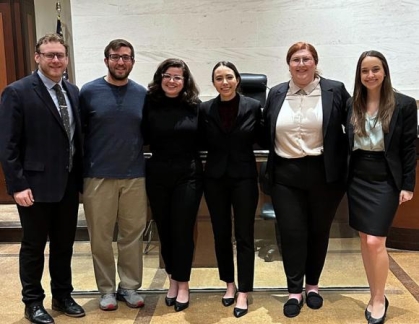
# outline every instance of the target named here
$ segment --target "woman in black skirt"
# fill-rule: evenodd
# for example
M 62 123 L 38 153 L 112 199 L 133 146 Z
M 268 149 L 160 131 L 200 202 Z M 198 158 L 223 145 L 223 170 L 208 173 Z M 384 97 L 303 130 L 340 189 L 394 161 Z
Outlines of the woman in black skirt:
M 350 225 L 359 232 L 361 240 L 361 252 L 371 294 L 370 300 L 365 311 L 365 316 L 369 324 L 384 323 L 389 302 L 384 294 L 389 265 L 388 255 L 385 247 L 387 234 L 399 205 L 412 199 L 414 190 L 416 161 L 415 141 L 417 136 L 417 107 L 414 99 L 394 91 L 391 84 L 390 73 L 386 59 L 379 51 L 368 51 L 361 54 L 357 66 L 353 98 L 347 102 L 348 113 L 347 132 L 350 147 L 348 195 Z

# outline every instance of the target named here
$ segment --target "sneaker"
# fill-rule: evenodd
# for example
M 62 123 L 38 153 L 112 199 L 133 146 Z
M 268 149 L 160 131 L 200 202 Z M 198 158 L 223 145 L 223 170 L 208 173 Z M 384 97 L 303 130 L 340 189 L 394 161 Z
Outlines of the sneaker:
M 132 308 L 139 308 L 144 306 L 144 300 L 143 298 L 136 290 L 132 289 L 126 289 L 118 288 L 116 298 L 120 301 L 124 301 L 127 305 L 128 306 Z
M 105 294 L 101 296 L 101 299 L 99 305 L 100 309 L 105 311 L 109 311 L 116 310 L 118 307 L 117 301 L 115 295 L 115 294 L 110 293 L 112 294 Z

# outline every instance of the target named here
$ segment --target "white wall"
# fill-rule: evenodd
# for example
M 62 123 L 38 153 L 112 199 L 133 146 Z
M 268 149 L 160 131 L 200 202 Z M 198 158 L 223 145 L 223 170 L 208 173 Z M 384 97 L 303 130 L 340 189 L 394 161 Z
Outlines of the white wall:
M 357 60 L 362 51 L 373 49 L 382 51 L 389 61 L 394 86 L 399 90 L 419 99 L 419 0 L 315 0 L 161 0 L 66 0 L 71 2 L 71 13 L 76 83 L 81 86 L 88 81 L 107 73 L 103 61 L 103 49 L 112 38 L 124 38 L 132 42 L 136 51 L 136 62 L 131 78 L 144 85 L 150 81 L 158 63 L 169 57 L 179 57 L 187 62 L 200 87 L 203 99 L 215 95 L 211 82 L 211 71 L 214 64 L 221 60 L 229 60 L 236 64 L 240 72 L 267 73 L 270 86 L 289 79 L 285 56 L 290 45 L 301 40 L 312 43 L 319 52 L 319 68 L 324 77 L 345 81 L 348 91 L 352 91 Z M 56 2 L 44 0 L 35 2 Z

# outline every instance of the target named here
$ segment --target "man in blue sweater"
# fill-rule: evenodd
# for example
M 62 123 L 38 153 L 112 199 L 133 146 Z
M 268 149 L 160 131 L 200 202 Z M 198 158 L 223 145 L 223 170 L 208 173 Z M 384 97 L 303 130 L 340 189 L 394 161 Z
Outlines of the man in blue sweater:
M 127 41 L 122 39 L 114 39 L 104 49 L 104 61 L 108 69 L 107 75 L 85 84 L 80 93 L 80 104 L 84 136 L 84 193 L 83 198 L 85 214 L 90 237 L 96 283 L 101 295 L 99 306 L 102 310 L 114 310 L 118 308 L 117 300 L 123 301 L 130 307 L 136 308 L 144 306 L 144 300 L 137 290 L 142 285 L 142 239 L 146 223 L 147 204 L 145 188 L 145 164 L 143 152 L 143 140 L 140 130 L 143 106 L 146 93 L 146 89 L 128 78 L 135 62 L 133 46 Z M 112 244 L 115 223 L 118 223 L 117 256 L 117 268 L 120 281 L 116 286 L 116 269 Z

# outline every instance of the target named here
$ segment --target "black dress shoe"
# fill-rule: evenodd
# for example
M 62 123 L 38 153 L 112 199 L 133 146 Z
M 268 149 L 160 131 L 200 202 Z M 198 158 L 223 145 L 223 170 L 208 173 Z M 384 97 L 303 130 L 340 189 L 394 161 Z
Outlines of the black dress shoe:
M 168 306 L 174 306 L 176 301 L 177 296 L 173 297 L 167 297 L 166 295 L 165 300 L 165 304 Z
M 384 314 L 381 318 L 377 319 L 376 319 L 371 316 L 370 317 L 368 320 L 368 324 L 384 324 L 385 322 L 386 315 L 389 304 L 388 300 L 387 299 L 385 295 L 385 307 Z
M 306 292 L 306 303 L 309 308 L 314 309 L 320 309 L 323 305 L 323 298 L 317 293 L 313 291 L 312 291 L 307 294 Z
M 244 309 L 240 309 L 242 308 L 235 307 L 233 311 L 234 316 L 237 318 L 241 317 L 247 314 L 248 312 L 248 308 Z M 247 308 L 248 306 L 248 301 L 246 300 Z
M 54 298 L 52 300 L 52 309 L 63 313 L 68 316 L 73 317 L 81 317 L 85 316 L 85 313 L 82 307 L 75 302 L 73 298 L 69 296 L 59 300 Z
M 188 301 L 184 303 L 176 301 L 175 300 L 174 310 L 177 312 L 181 311 L 187 308 L 188 308 L 189 304 L 189 301 Z
M 34 305 L 30 305 L 25 307 L 25 318 L 29 320 L 32 324 L 55 324 L 54 320 L 48 313 L 45 309 L 42 304 L 36 304 Z
M 283 308 L 283 312 L 285 316 L 290 318 L 295 317 L 299 315 L 302 307 L 303 307 L 303 299 L 301 299 L 300 303 L 297 299 L 293 298 L 291 298 L 285 303 Z

